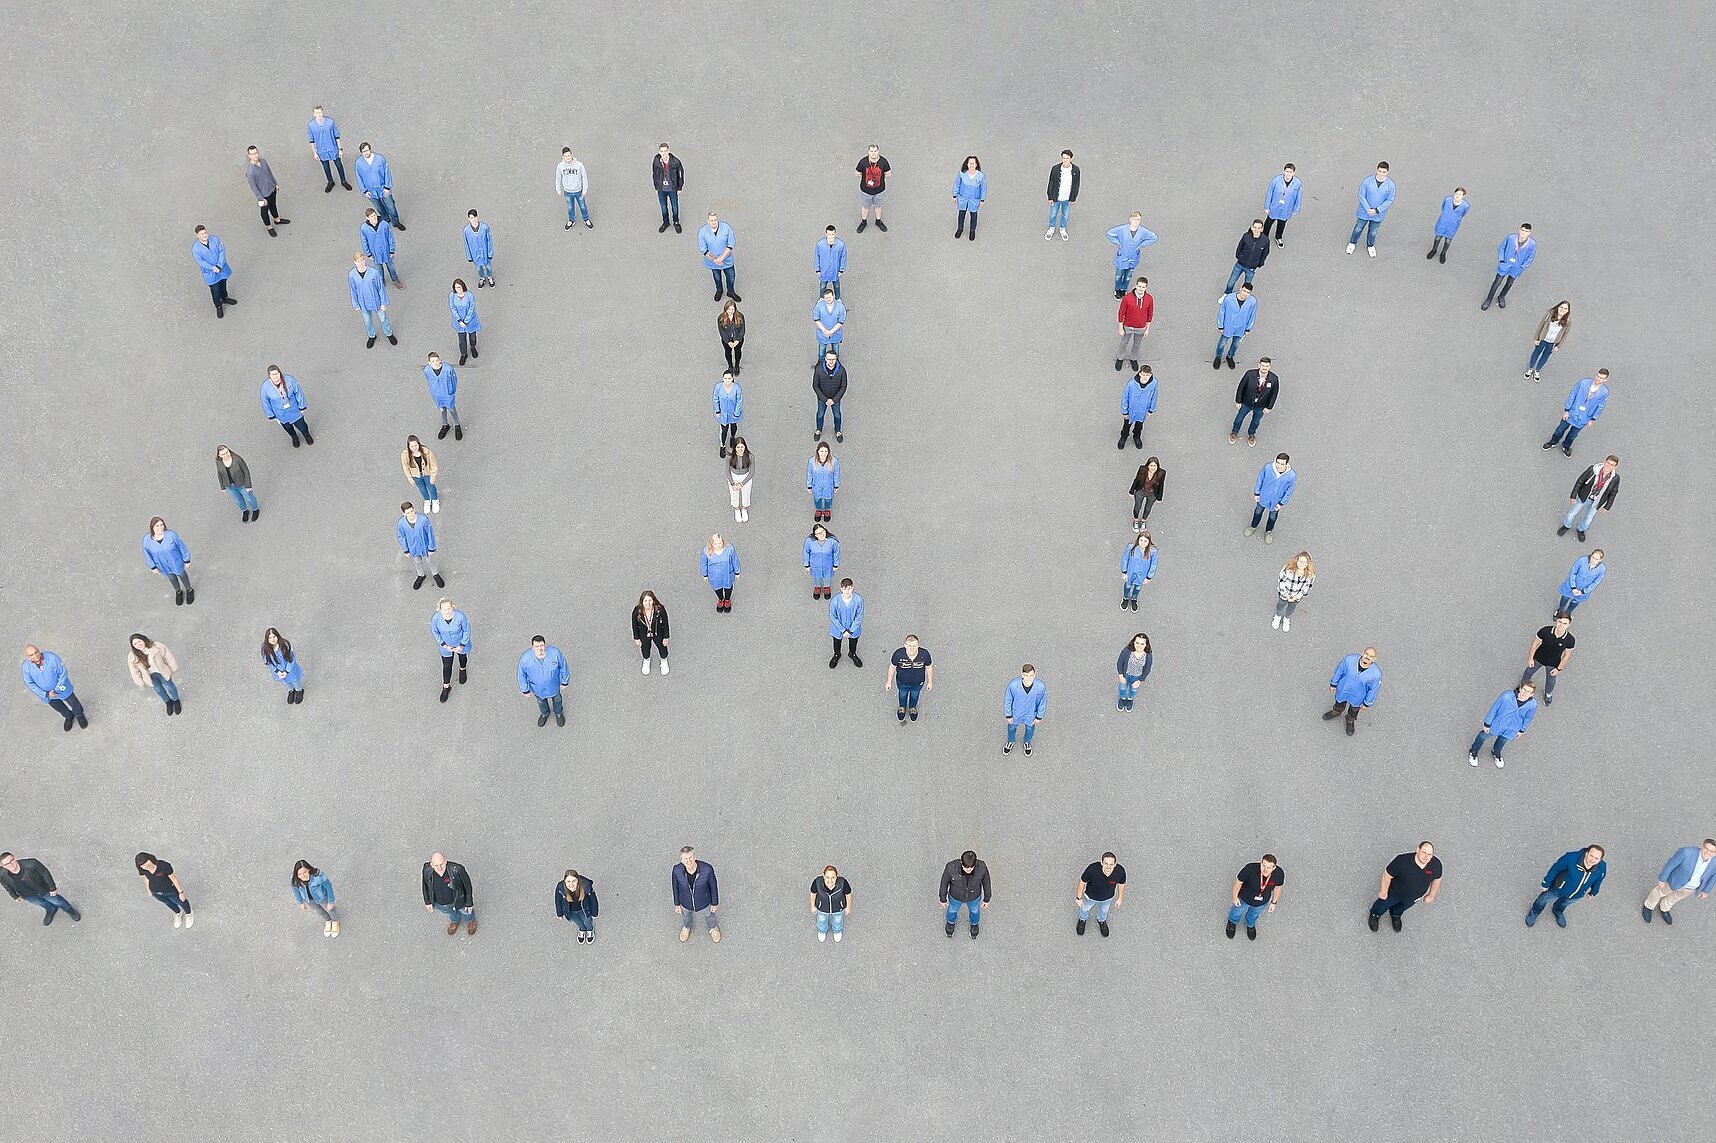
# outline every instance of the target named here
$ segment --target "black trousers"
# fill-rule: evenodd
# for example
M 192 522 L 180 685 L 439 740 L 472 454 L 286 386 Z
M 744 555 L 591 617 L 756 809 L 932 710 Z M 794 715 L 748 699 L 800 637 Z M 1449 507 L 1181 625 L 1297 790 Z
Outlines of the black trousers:
M 457 336 L 460 353 L 462 357 L 477 351 L 477 332 L 459 332 Z
M 1275 229 L 1274 236 L 1278 241 L 1283 238 L 1287 220 L 1283 219 L 1270 219 L 1266 218 L 1264 222 L 1264 229 L 1263 233 L 1266 238 L 1269 234 L 1272 225 Z
M 651 657 L 653 647 L 663 661 L 668 660 L 668 651 L 666 643 L 651 634 L 640 641 L 641 658 L 647 662 Z
M 291 439 L 295 442 L 299 440 L 301 434 L 303 441 L 314 443 L 306 417 L 302 417 L 294 422 L 282 422 L 282 428 Z
M 1142 448 L 1141 439 L 1144 421 L 1137 421 L 1123 420 L 1119 441 L 1123 444 L 1130 432 L 1134 446 Z
M 856 657 L 859 637 L 855 636 L 847 636 L 845 640 L 847 647 L 847 653 L 851 656 Z M 842 647 L 842 637 L 834 635 L 831 639 L 833 647 L 833 655 L 840 656 Z
M 729 447 L 739 438 L 739 423 L 720 425 L 721 435 L 721 447 Z
M 1417 899 L 1404 899 L 1391 897 L 1386 899 L 1380 898 L 1376 899 L 1369 911 L 1372 917 L 1381 917 L 1385 911 L 1397 919 L 1407 910 L 1417 903 Z
M 743 341 L 742 339 L 736 344 L 730 344 L 724 340 L 723 346 L 727 367 L 735 372 L 741 368 Z
M 1338 702 L 1333 705 L 1331 713 L 1345 713 L 1345 722 L 1356 723 L 1361 709 L 1361 705 Z
M 448 655 L 441 658 L 442 681 L 444 685 L 451 682 L 454 660 L 457 659 L 461 675 L 465 674 L 467 667 L 468 655 L 464 653 L 457 653 L 453 655 Z
M 264 204 L 259 207 L 259 211 L 262 223 L 266 227 L 272 228 L 275 222 L 281 217 L 277 207 L 277 200 L 279 191 L 278 187 L 267 196 Z
M 228 303 L 227 279 L 223 279 L 217 282 L 209 284 L 213 304 L 218 308 Z
M 1497 273 L 1492 281 L 1486 298 L 1486 302 L 1499 299 L 1504 301 L 1515 279 L 1509 276 Z M 1497 294 L 1498 285 L 1501 289 Z

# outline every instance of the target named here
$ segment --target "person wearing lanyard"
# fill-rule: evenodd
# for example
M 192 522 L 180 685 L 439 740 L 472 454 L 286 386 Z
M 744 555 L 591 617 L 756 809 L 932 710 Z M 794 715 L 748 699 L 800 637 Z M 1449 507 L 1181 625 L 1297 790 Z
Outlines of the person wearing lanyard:
M 930 653 L 921 646 L 917 634 L 907 634 L 903 645 L 892 654 L 883 690 L 897 687 L 897 719 L 902 726 L 907 720 L 916 721 L 918 717 L 919 700 L 922 693 L 933 689 L 933 665 Z
M 1678 849 L 1665 864 L 1657 881 L 1646 897 L 1641 911 L 1643 920 L 1651 923 L 1653 910 L 1658 910 L 1664 924 L 1673 925 L 1671 910 L 1678 902 L 1695 893 L 1700 900 L 1708 898 L 1716 889 L 1716 839 L 1706 838 L 1698 847 L 1688 846 Z
M 1570 903 L 1586 896 L 1596 897 L 1607 871 L 1604 847 L 1593 844 L 1581 850 L 1570 851 L 1553 864 L 1543 878 L 1540 892 L 1526 914 L 1525 924 L 1532 928 L 1545 907 L 1550 907 L 1558 927 L 1568 927 L 1564 913 Z
M 1415 851 L 1397 855 L 1384 869 L 1377 898 L 1369 909 L 1368 926 L 1371 932 L 1378 931 L 1380 918 L 1385 912 L 1389 914 L 1393 931 L 1402 931 L 1401 915 L 1421 900 L 1427 905 L 1432 904 L 1438 892 L 1444 870 L 1431 842 L 1423 841 Z
M 1266 852 L 1259 861 L 1246 864 L 1238 873 L 1232 890 L 1230 907 L 1224 932 L 1229 940 L 1235 937 L 1239 922 L 1243 919 L 1248 940 L 1256 940 L 1256 924 L 1262 911 L 1274 913 L 1285 881 L 1285 874 L 1274 854 Z
M 1594 465 L 1579 477 L 1570 495 L 1570 507 L 1557 531 L 1557 536 L 1563 536 L 1571 529 L 1575 529 L 1578 542 L 1585 542 L 1587 532 L 1599 511 L 1606 513 L 1611 509 L 1618 494 L 1620 479 L 1618 472 L 1619 457 L 1611 453 L 1600 464 Z M 1583 520 L 1578 518 L 1583 511 Z
M 1600 418 L 1609 396 L 1609 371 L 1605 368 L 1598 370 L 1594 377 L 1581 379 L 1573 388 L 1564 404 L 1564 410 L 1551 436 L 1541 447 L 1546 452 L 1560 444 L 1564 456 L 1570 457 L 1573 443 L 1583 429 Z

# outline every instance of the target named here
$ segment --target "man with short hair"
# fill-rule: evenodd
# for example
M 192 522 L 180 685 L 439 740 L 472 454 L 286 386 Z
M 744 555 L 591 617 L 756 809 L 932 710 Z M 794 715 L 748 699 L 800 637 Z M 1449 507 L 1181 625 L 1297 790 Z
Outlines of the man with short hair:
M 562 694 L 562 689 L 569 684 L 569 669 L 563 654 L 558 648 L 548 644 L 544 636 L 539 634 L 532 637 L 530 646 L 521 656 L 518 667 L 517 679 L 521 694 L 535 699 L 539 708 L 538 727 L 545 727 L 551 712 L 558 727 L 564 727 L 565 723 Z
M 1271 543 L 1280 510 L 1289 503 L 1296 488 L 1296 474 L 1291 468 L 1289 454 L 1282 453 L 1260 470 L 1254 485 L 1254 511 L 1249 524 L 1244 531 L 1245 536 L 1254 535 L 1266 511 L 1269 517 L 1265 529 L 1265 543 Z
M 343 162 L 343 146 L 337 125 L 331 117 L 326 116 L 321 105 L 312 108 L 312 118 L 307 127 L 307 136 L 313 155 L 320 163 L 326 180 L 325 193 L 332 193 L 336 170 L 340 184 L 346 189 L 353 189 L 347 178 Z
M 734 302 L 742 301 L 735 288 L 734 246 L 735 238 L 731 225 L 720 219 L 716 211 L 708 212 L 706 226 L 699 231 L 698 248 L 703 257 L 705 268 L 711 272 L 715 287 L 714 300 L 719 301 L 725 296 L 730 296 Z
M 1121 298 L 1117 319 L 1119 342 L 1116 350 L 1115 371 L 1121 371 L 1123 362 L 1129 362 L 1134 372 L 1138 372 L 1142 338 L 1148 336 L 1153 317 L 1153 298 L 1148 292 L 1148 278 L 1141 275 L 1133 281 L 1131 289 Z
M 278 183 L 266 159 L 262 157 L 258 147 L 252 145 L 247 148 L 246 181 L 257 202 L 262 222 L 271 237 L 277 237 L 276 225 L 289 225 L 291 221 L 278 214 Z
M 1303 185 L 1296 177 L 1296 166 L 1288 162 L 1280 173 L 1272 179 L 1266 194 L 1265 233 L 1273 226 L 1275 233 L 1275 243 L 1278 248 L 1284 246 L 1284 233 L 1286 222 L 1301 210 Z
M 856 233 L 862 233 L 868 225 L 869 212 L 874 209 L 877 229 L 885 233 L 888 229 L 882 217 L 882 197 L 885 192 L 887 175 L 892 170 L 888 160 L 882 156 L 877 145 L 873 144 L 867 148 L 866 155 L 858 161 L 855 168 L 860 190 L 860 220 L 856 229 Z
M 1389 173 L 1389 163 L 1378 162 L 1374 179 L 1363 179 L 1358 189 L 1356 220 L 1345 251 L 1349 256 L 1354 252 L 1361 233 L 1368 231 L 1366 238 L 1367 250 L 1370 257 L 1376 257 L 1375 242 L 1376 234 L 1396 196 L 1396 187 Z
M 1010 754 L 1020 727 L 1024 727 L 1023 744 L 1025 756 L 1031 756 L 1035 731 L 1046 713 L 1046 685 L 1037 680 L 1034 665 L 1027 663 L 1022 666 L 1020 675 L 1010 682 L 1004 696 L 1004 718 L 1008 726 L 1002 753 Z
M 477 288 L 496 286 L 492 274 L 492 262 L 494 255 L 494 245 L 490 228 L 486 221 L 480 220 L 477 209 L 471 208 L 467 214 L 467 224 L 462 230 L 462 237 L 468 261 L 475 266 L 478 277 Z
M 1107 232 L 1107 239 L 1117 247 L 1114 258 L 1115 275 L 1114 284 L 1114 298 L 1120 300 L 1129 288 L 1133 271 L 1139 266 L 1142 248 L 1155 244 L 1158 240 L 1158 236 L 1142 226 L 1142 213 L 1136 210 L 1131 213 L 1127 224 L 1113 228 Z
M 43 925 L 50 925 L 58 911 L 65 911 L 74 922 L 81 920 L 81 914 L 58 890 L 51 873 L 40 861 L 32 858 L 19 858 L 10 852 L 0 853 L 0 884 L 14 901 L 36 905 L 44 910 Z
M 1124 387 L 1121 407 L 1123 421 L 1116 448 L 1123 449 L 1130 433 L 1135 448 L 1142 449 L 1142 431 L 1149 417 L 1156 411 L 1159 386 L 1154 378 L 1151 366 L 1142 364 Z
M 579 219 L 580 210 L 586 229 L 593 229 L 586 198 L 589 182 L 586 168 L 575 156 L 570 146 L 563 147 L 561 159 L 556 171 L 555 184 L 557 192 L 564 197 L 567 207 L 567 220 L 564 229 L 570 232 Z
M 360 224 L 360 247 L 363 253 L 373 260 L 377 268 L 391 277 L 393 285 L 402 289 L 404 285 L 394 264 L 396 242 L 391 224 L 376 211 L 375 207 L 366 208 L 364 222 Z
M 1571 529 L 1576 529 L 1576 539 L 1581 542 L 1586 541 L 1586 534 L 1599 511 L 1606 513 L 1611 509 L 1618 494 L 1620 479 L 1618 472 L 1619 457 L 1611 453 L 1601 462 L 1592 466 L 1577 479 L 1570 496 L 1570 507 L 1557 531 L 1557 536 L 1563 536 Z M 1578 518 L 1583 511 L 1583 520 Z
M 846 653 L 856 667 L 862 668 L 862 661 L 859 657 L 857 648 L 861 633 L 864 610 L 863 596 L 855 594 L 853 581 L 849 578 L 842 578 L 839 593 L 830 600 L 828 629 L 833 645 L 833 654 L 828 665 L 831 670 L 839 665 L 842 649 L 842 639 L 846 640 Z
M 1499 308 L 1506 309 L 1506 296 L 1517 278 L 1528 268 L 1535 258 L 1536 244 L 1530 223 L 1523 223 L 1517 233 L 1506 236 L 1499 245 L 1497 269 L 1485 300 L 1480 307 L 1481 311 L 1487 310 L 1493 301 Z
M 662 221 L 657 233 L 664 233 L 670 224 L 670 206 L 671 210 L 671 224 L 677 234 L 682 232 L 679 216 L 679 193 L 684 187 L 684 168 L 679 158 L 672 154 L 669 143 L 663 142 L 659 145 L 657 154 L 652 160 L 652 181 L 657 193 Z
M 1594 843 L 1581 850 L 1570 851 L 1553 864 L 1543 878 L 1540 892 L 1526 914 L 1525 924 L 1532 928 L 1545 907 L 1550 907 L 1558 927 L 1568 927 L 1564 912 L 1569 904 L 1585 896 L 1596 897 L 1607 871 L 1604 848 Z
M 1413 852 L 1398 854 L 1384 869 L 1377 898 L 1369 909 L 1368 926 L 1371 932 L 1378 931 L 1380 918 L 1385 912 L 1389 914 L 1393 931 L 1402 931 L 1401 915 L 1421 900 L 1425 905 L 1432 904 L 1438 892 L 1443 873 L 1442 863 L 1435 855 L 1433 844 L 1424 840 Z
M 209 232 L 206 226 L 199 224 L 194 229 L 195 239 L 191 248 L 192 257 L 197 264 L 203 280 L 210 291 L 217 318 L 224 318 L 224 307 L 237 304 L 235 299 L 229 295 L 227 283 L 233 272 L 228 262 L 223 242 Z
M 933 689 L 933 663 L 929 652 L 921 646 L 917 634 L 907 634 L 903 645 L 892 654 L 883 689 L 897 688 L 897 720 L 902 725 L 908 720 L 917 721 L 919 700 L 923 692 Z
M 836 286 L 828 285 L 823 288 L 820 300 L 813 308 L 813 321 L 821 354 L 833 353 L 838 354 L 843 340 L 843 329 L 847 310 L 837 296 L 838 292 Z
M 1261 268 L 1268 256 L 1269 242 L 1264 233 L 1265 225 L 1263 219 L 1254 219 L 1249 228 L 1239 239 L 1235 251 L 1235 263 L 1224 289 L 1224 295 L 1233 291 L 1236 283 L 1242 275 L 1247 286 L 1252 285 L 1256 271 Z
M 1049 207 L 1048 228 L 1045 233 L 1045 240 L 1051 240 L 1057 228 L 1063 241 L 1068 241 L 1067 223 L 1071 205 L 1076 202 L 1079 190 L 1080 170 L 1073 160 L 1073 151 L 1062 150 L 1058 164 L 1051 167 L 1048 177 L 1047 192 Z
M 63 729 L 69 733 L 75 723 L 81 728 L 88 728 L 88 721 L 61 657 L 51 651 L 44 651 L 32 644 L 23 648 L 24 658 L 20 665 L 23 681 L 42 703 L 48 706 L 65 719 Z
M 1366 646 L 1360 653 L 1348 654 L 1340 660 L 1330 680 L 1329 686 L 1334 704 L 1322 717 L 1326 722 L 1344 714 L 1346 736 L 1353 736 L 1360 711 L 1373 705 L 1379 692 L 1382 673 L 1376 662 L 1378 655 L 1376 647 Z
M 393 227 L 403 232 L 407 229 L 400 219 L 393 193 L 391 170 L 385 157 L 374 152 L 368 141 L 360 143 L 358 160 L 354 167 L 359 185 L 380 215 Z
M 991 902 L 991 881 L 988 866 L 969 848 L 959 858 L 947 863 L 940 880 L 939 901 L 946 906 L 945 933 L 950 939 L 954 934 L 961 906 L 965 907 L 971 939 L 977 940 L 983 907 Z
M 1237 443 L 1239 431 L 1246 417 L 1250 415 L 1250 425 L 1247 431 L 1247 446 L 1255 447 L 1258 427 L 1265 414 L 1273 409 L 1278 395 L 1279 376 L 1272 372 L 1272 358 L 1260 356 L 1257 367 L 1245 371 L 1236 387 L 1235 398 L 1236 411 L 1228 439 L 1230 444 Z
M 413 502 L 407 501 L 401 504 L 402 515 L 396 523 L 396 536 L 403 554 L 410 557 L 416 576 L 411 589 L 419 591 L 428 577 L 432 577 L 437 587 L 445 587 L 444 581 L 436 565 L 436 540 L 432 523 L 424 516 L 419 516 Z
M 1088 920 L 1094 910 L 1101 937 L 1109 937 L 1108 917 L 1112 908 L 1118 908 L 1123 902 L 1127 877 L 1124 866 L 1120 865 L 1114 852 L 1104 852 L 1098 861 L 1088 865 L 1081 875 L 1075 893 L 1075 904 L 1078 909 L 1078 917 L 1075 927 L 1076 934 L 1083 936 Z
M 1232 889 L 1230 906 L 1224 933 L 1229 940 L 1235 938 L 1238 922 L 1244 921 L 1248 941 L 1257 939 L 1256 925 L 1261 913 L 1275 911 L 1285 880 L 1285 873 L 1272 853 L 1265 853 L 1260 861 L 1249 863 L 1239 871 Z
M 829 224 L 825 230 L 824 240 L 817 243 L 814 253 L 814 268 L 818 275 L 819 283 L 819 293 L 825 294 L 831 289 L 835 299 L 841 299 L 841 279 L 847 266 L 847 254 L 845 242 L 837 236 L 836 226 Z
M 369 265 L 366 255 L 360 250 L 352 255 L 353 268 L 347 274 L 352 307 L 361 314 L 366 332 L 366 348 L 373 348 L 377 338 L 377 323 L 391 345 L 397 346 L 398 341 L 391 328 L 386 311 L 388 302 L 385 278 L 380 270 Z
M 1522 681 L 1514 690 L 1502 693 L 1491 706 L 1469 750 L 1469 763 L 1476 768 L 1478 764 L 1478 754 L 1486 738 L 1493 736 L 1492 756 L 1497 768 L 1504 767 L 1503 750 L 1506 743 L 1526 733 L 1536 713 L 1535 684 L 1529 681 Z
M 1541 447 L 1545 452 L 1561 444 L 1564 457 L 1570 457 L 1573 444 L 1582 430 L 1601 416 L 1610 393 L 1608 382 L 1610 375 L 1606 368 L 1600 368 L 1594 376 L 1582 379 L 1576 383 L 1564 404 L 1564 410 L 1551 436 Z
M 1553 704 L 1553 692 L 1557 678 L 1570 660 L 1576 641 L 1570 630 L 1570 615 L 1564 612 L 1556 612 L 1552 624 L 1539 629 L 1531 644 L 1525 669 L 1520 679 L 1520 683 L 1535 682 L 1534 676 L 1540 668 L 1546 671 L 1543 698 L 1544 705 Z
M 833 426 L 836 442 L 843 442 L 841 402 L 848 388 L 848 373 L 833 346 L 827 348 L 813 370 L 812 386 L 816 404 L 815 428 L 812 440 L 821 441 L 824 429 L 825 413 L 832 411 Z
M 1257 303 L 1249 284 L 1241 283 L 1233 290 L 1224 294 L 1218 306 L 1218 341 L 1212 368 L 1219 369 L 1224 361 L 1229 369 L 1235 368 L 1234 356 L 1242 338 L 1254 327 Z
M 1643 919 L 1648 924 L 1652 919 L 1652 910 L 1658 910 L 1665 924 L 1673 925 L 1671 910 L 1678 902 L 1695 893 L 1700 900 L 1708 898 L 1716 889 L 1716 839 L 1705 838 L 1699 847 L 1688 846 L 1678 849 L 1665 864 L 1656 883 L 1647 895 L 1641 911 Z
M 441 852 L 434 852 L 422 868 L 421 883 L 423 899 L 426 910 L 439 913 L 448 920 L 447 935 L 456 935 L 462 922 L 466 925 L 467 934 L 474 936 L 478 926 L 475 914 L 473 888 L 467 871 L 461 864 L 447 860 Z
M 671 879 L 675 914 L 681 916 L 680 942 L 688 942 L 699 913 L 704 914 L 711 941 L 718 944 L 721 939 L 717 915 L 719 904 L 718 884 L 713 866 L 698 859 L 693 846 L 687 845 L 680 850 L 680 858 L 671 871 Z

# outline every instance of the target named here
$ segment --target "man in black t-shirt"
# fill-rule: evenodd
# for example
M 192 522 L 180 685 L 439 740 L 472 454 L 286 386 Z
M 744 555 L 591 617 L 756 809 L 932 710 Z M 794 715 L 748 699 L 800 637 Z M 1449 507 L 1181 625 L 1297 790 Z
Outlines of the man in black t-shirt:
M 1373 933 L 1378 930 L 1380 918 L 1385 911 L 1390 915 L 1392 928 L 1397 932 L 1402 930 L 1401 915 L 1421 899 L 1426 904 L 1433 903 L 1443 874 L 1441 861 L 1435 856 L 1433 844 L 1425 840 L 1414 851 L 1397 855 L 1388 865 L 1382 875 L 1378 896 L 1369 911 L 1368 926 Z
M 1109 936 L 1108 916 L 1111 909 L 1122 905 L 1127 877 L 1124 867 L 1119 864 L 1114 853 L 1106 851 L 1098 861 L 1087 866 L 1080 878 L 1075 894 L 1078 916 L 1075 932 L 1083 936 L 1090 914 L 1095 911 L 1101 937 Z
M 920 646 L 918 636 L 910 633 L 905 639 L 904 645 L 893 652 L 884 688 L 897 687 L 897 718 L 900 723 L 917 720 L 919 698 L 924 691 L 933 689 L 933 665 L 929 652 Z
M 1570 616 L 1564 612 L 1557 612 L 1551 625 L 1539 629 L 1528 652 L 1528 662 L 1519 682 L 1534 682 L 1534 677 L 1539 668 L 1547 671 L 1542 692 L 1544 705 L 1550 705 L 1557 677 L 1570 660 L 1576 640 L 1570 631 Z
M 855 168 L 860 190 L 860 220 L 855 231 L 861 233 L 867 228 L 870 209 L 874 209 L 876 226 L 881 232 L 887 232 L 888 228 L 882 218 L 882 197 L 886 188 L 886 179 L 891 167 L 887 159 L 881 155 L 877 145 L 872 144 L 868 147 L 866 155 L 858 161 Z
M 1232 891 L 1231 902 L 1226 924 L 1226 935 L 1230 940 L 1235 936 L 1238 923 L 1244 919 L 1248 940 L 1256 940 L 1256 924 L 1260 913 L 1266 910 L 1273 913 L 1285 881 L 1285 874 L 1274 854 L 1264 854 L 1260 861 L 1247 864 L 1239 871 Z

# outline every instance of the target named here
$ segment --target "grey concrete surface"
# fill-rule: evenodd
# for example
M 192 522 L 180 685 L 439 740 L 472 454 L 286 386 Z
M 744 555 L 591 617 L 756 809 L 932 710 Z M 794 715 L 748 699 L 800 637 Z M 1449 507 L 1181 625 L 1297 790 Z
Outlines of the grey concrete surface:
M 9 751 L 0 844 L 47 860 L 87 919 L 42 930 L 33 909 L 3 909 L 8 1139 L 1218 1139 L 1670 1139 L 1709 1122 L 1707 951 L 1716 908 L 1691 900 L 1673 931 L 1640 925 L 1636 906 L 1670 848 L 1710 834 L 1707 501 L 1697 334 L 1711 319 L 1692 252 L 1711 209 L 1707 6 L 1525 3 L 1464 12 L 1265 5 L 405 5 L 13 6 L 0 52 L 11 93 L 0 202 L 9 223 L 0 485 L 8 515 L 0 647 L 34 641 L 64 654 L 94 722 L 70 736 L 14 682 L 0 688 Z M 484 356 L 462 375 L 466 441 L 443 443 L 442 567 L 476 631 L 472 682 L 439 707 L 430 608 L 393 554 L 402 437 L 433 430 L 420 359 L 450 349 L 446 283 L 467 270 L 456 231 L 473 204 L 494 226 L 498 289 L 480 291 Z M 808 600 L 797 554 L 806 526 L 812 244 L 831 219 L 848 237 L 851 390 L 835 527 L 868 608 L 864 672 L 826 670 L 825 608 Z M 1158 574 L 1137 617 L 1114 614 L 1133 451 L 1117 457 L 1108 229 L 1136 206 L 1163 239 L 1144 259 L 1159 306 L 1148 353 L 1164 389 L 1146 444 L 1170 469 Z M 1594 531 L 1613 572 L 1576 621 L 1576 663 L 1505 771 L 1468 768 L 1463 750 L 1488 702 L 1513 680 L 1577 547 L 1553 535 L 1578 463 L 1621 452 L 1626 492 Z M 646 164 L 661 137 L 685 158 L 689 227 L 712 205 L 733 222 L 750 335 L 743 381 L 761 476 L 751 523 L 731 524 L 706 396 L 721 364 L 692 234 L 657 236 Z M 302 127 L 313 102 L 392 161 L 403 218 L 397 347 L 364 351 L 343 281 L 363 201 L 322 191 Z M 1260 318 L 1241 355 L 1271 354 L 1286 381 L 1256 450 L 1224 443 L 1235 374 L 1208 370 L 1214 308 L 1234 244 L 1284 160 L 1298 163 L 1308 201 L 1259 278 Z M 1611 881 L 1562 931 L 1519 921 L 1548 862 L 1592 839 L 1610 847 Z M 1430 837 L 1449 870 L 1441 900 L 1374 936 L 1361 919 L 1385 860 Z M 667 901 L 668 865 L 689 840 L 721 871 L 725 941 L 679 945 Z M 942 939 L 933 890 L 941 863 L 971 845 L 991 863 L 998 897 L 981 941 Z M 569 727 L 539 730 L 512 683 L 515 658 L 536 630 L 565 648 L 573 668 Z M 1280 854 L 1291 884 L 1256 945 L 1220 936 L 1232 873 L 1266 847 Z M 1369 641 L 1382 648 L 1382 700 L 1352 741 L 1317 718 L 1334 661 Z M 472 870 L 483 931 L 451 941 L 418 906 L 417 866 L 438 847 Z M 1537 450 L 1570 384 L 1602 364 L 1615 371 L 1611 409 L 1567 460 Z M 1110 940 L 1071 934 L 1076 874 L 1107 847 L 1132 873 Z M 1049 716 L 1032 759 L 999 754 L 1001 689 L 1027 658 L 1050 688 Z M 920 724 L 899 729 L 880 686 L 888 650 L 918 630 L 939 671 Z M 184 668 L 184 716 L 169 723 L 123 669 L 130 630 L 168 642 Z M 1239 537 L 1258 465 L 1287 449 L 1302 479 L 1273 548 Z M 1355 182 L 1386 157 L 1400 188 L 1375 260 L 1343 256 Z M 198 602 L 175 610 L 136 552 L 155 512 L 193 547 Z M 673 676 L 639 676 L 625 614 L 648 585 L 674 617 Z M 295 452 L 256 407 L 268 362 L 304 383 L 318 444 Z M 852 879 L 858 904 L 843 945 L 815 943 L 803 891 L 828 860 Z M 1541 253 L 1505 311 L 1477 312 L 1498 239 L 1531 220 Z M 197 928 L 175 933 L 128 866 L 140 847 L 173 860 L 197 904 Z M 285 880 L 300 855 L 331 872 L 347 922 L 337 943 L 291 906 Z M 1085 172 L 1071 243 L 1042 242 L 1044 171 L 1068 145 Z M 226 239 L 239 306 L 217 324 L 186 251 L 197 221 Z M 579 948 L 548 906 L 567 864 L 594 878 L 604 904 L 598 945 Z M 873 139 L 893 162 L 885 234 L 855 235 L 853 161 Z M 714 616 L 695 558 L 711 529 L 734 536 L 746 566 L 732 618 Z M 946 187 L 965 153 L 981 154 L 991 185 L 979 241 L 953 243 Z M 566 234 L 550 176 L 565 141 L 588 163 L 597 229 Z M 1113 711 L 1112 658 L 1135 629 L 1157 641 L 1157 670 L 1133 715 Z M 307 705 L 289 710 L 255 657 L 266 624 L 294 639 L 308 668 Z M 1290 636 L 1268 628 L 1275 569 L 1302 545 L 1320 577 Z M 241 180 L 246 143 L 270 156 L 292 226 L 270 241 Z M 1519 378 L 1542 309 L 1568 296 L 1577 331 L 1537 386 Z M 209 471 L 219 441 L 249 460 L 265 515 L 242 526 Z M 1462 182 L 1475 205 L 1445 267 L 1422 258 L 1440 197 Z

